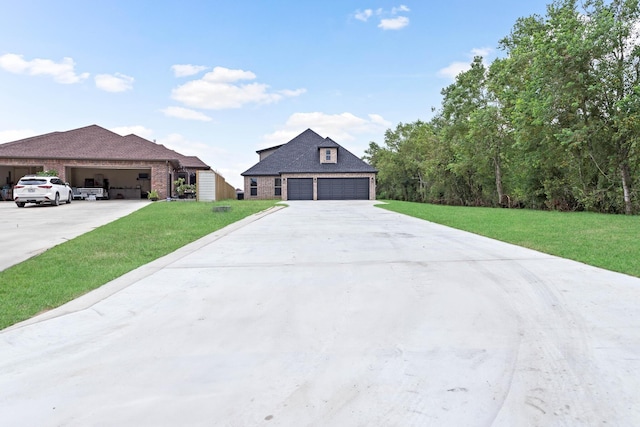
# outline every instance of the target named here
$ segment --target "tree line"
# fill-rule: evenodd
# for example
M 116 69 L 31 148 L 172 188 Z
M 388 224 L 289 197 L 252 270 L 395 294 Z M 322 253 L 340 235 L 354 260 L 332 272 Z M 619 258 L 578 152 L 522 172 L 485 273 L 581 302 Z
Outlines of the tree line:
M 371 141 L 364 158 L 379 170 L 377 185 L 379 198 L 471 206 L 495 206 L 563 210 L 583 210 L 611 213 L 639 213 L 638 187 L 640 183 L 640 11 L 637 0 L 558 0 L 547 6 L 546 16 L 535 15 L 518 19 L 508 36 L 500 41 L 501 57 L 487 66 L 482 57 L 475 57 L 469 70 L 459 74 L 453 83 L 442 90 L 442 103 L 431 120 L 400 124 L 386 131 L 383 146 Z

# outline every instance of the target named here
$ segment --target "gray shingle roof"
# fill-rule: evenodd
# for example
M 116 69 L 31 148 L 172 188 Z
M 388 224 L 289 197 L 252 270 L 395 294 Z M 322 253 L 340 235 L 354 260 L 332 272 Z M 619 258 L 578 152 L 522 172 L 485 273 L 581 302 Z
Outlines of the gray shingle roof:
M 243 173 L 242 176 L 275 176 L 284 173 L 376 173 L 377 170 L 329 138 L 323 138 L 310 129 L 307 130 L 280 147 L 272 154 Z M 337 163 L 320 163 L 319 148 L 338 148 L 338 158 Z
M 6 143 L 0 145 L 0 158 L 68 159 L 89 160 L 130 160 L 171 161 L 180 167 L 210 168 L 195 156 L 185 156 L 161 145 L 132 134 L 124 137 L 101 127 L 96 124 L 81 128 L 62 132 L 54 132 Z

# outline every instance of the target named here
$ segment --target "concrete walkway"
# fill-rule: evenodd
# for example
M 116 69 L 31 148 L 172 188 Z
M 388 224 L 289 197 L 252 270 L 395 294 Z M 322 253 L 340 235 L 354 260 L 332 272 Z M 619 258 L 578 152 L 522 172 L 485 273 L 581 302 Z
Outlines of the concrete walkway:
M 640 279 L 605 271 L 404 216 L 373 207 L 373 202 L 289 202 L 291 206 L 260 218 L 253 218 L 210 236 L 120 279 L 111 296 L 90 293 L 76 309 L 63 308 L 31 323 L 0 332 L 0 426 L 164 425 L 393 426 L 482 426 L 639 425 L 640 355 Z

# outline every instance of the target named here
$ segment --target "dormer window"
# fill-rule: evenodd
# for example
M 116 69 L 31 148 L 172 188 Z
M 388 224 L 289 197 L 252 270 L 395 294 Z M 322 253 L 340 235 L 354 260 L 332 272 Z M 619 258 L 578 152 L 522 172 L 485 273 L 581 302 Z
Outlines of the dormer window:
M 338 160 L 338 152 L 337 148 L 329 147 L 330 148 L 322 147 L 318 150 L 319 156 L 319 162 L 322 164 L 336 164 Z

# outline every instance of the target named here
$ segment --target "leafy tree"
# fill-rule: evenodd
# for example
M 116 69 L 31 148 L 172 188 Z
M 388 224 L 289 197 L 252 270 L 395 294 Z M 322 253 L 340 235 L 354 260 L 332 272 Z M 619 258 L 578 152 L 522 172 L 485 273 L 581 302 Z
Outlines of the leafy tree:
M 365 159 L 375 167 L 379 169 L 378 180 L 378 190 L 380 197 L 423 202 L 434 200 L 434 194 L 441 194 L 442 180 L 438 168 L 437 157 L 434 152 L 438 145 L 433 128 L 424 122 L 418 121 L 413 123 L 404 124 L 400 123 L 395 130 L 387 130 L 385 134 L 385 146 L 381 147 L 374 142 L 370 143 L 369 147 L 365 152 Z
M 606 212 L 631 214 L 640 210 L 637 188 L 640 176 L 640 7 L 637 0 L 557 0 L 548 6 L 546 16 L 534 15 L 517 20 L 511 32 L 499 43 L 506 55 L 486 67 L 481 57 L 474 58 L 469 70 L 459 74 L 453 83 L 442 90 L 442 105 L 431 121 L 402 124 L 386 132 L 384 146 L 372 142 L 366 155 L 368 160 L 379 169 L 378 186 L 381 196 L 399 199 L 469 205 L 495 205 L 568 210 L 584 209 Z
M 620 180 L 625 213 L 630 214 L 634 211 L 633 195 L 634 191 L 633 172 L 637 173 L 638 153 L 638 135 L 640 115 L 640 102 L 638 98 L 640 87 L 640 12 L 638 0 L 613 0 L 607 4 L 600 0 L 588 1 L 586 5 L 589 10 L 587 23 L 589 30 L 586 39 L 587 43 L 592 46 L 592 70 L 596 84 L 590 94 L 594 102 L 598 120 L 599 143 L 604 146 L 600 151 L 608 156 L 610 163 L 607 172 L 611 175 L 617 172 Z
M 502 113 L 502 107 L 489 83 L 490 72 L 484 65 L 482 57 L 475 57 L 469 70 L 459 74 L 454 83 L 443 90 L 442 120 L 446 123 L 441 136 L 452 145 L 456 160 L 449 167 L 460 180 L 464 187 L 462 193 L 469 198 L 463 200 L 464 204 L 484 205 L 491 204 L 507 205 L 503 182 L 503 170 L 504 150 L 509 139 L 509 126 Z
M 35 174 L 38 176 L 58 176 L 58 171 L 56 170 L 46 170 L 44 171 L 40 171 Z

